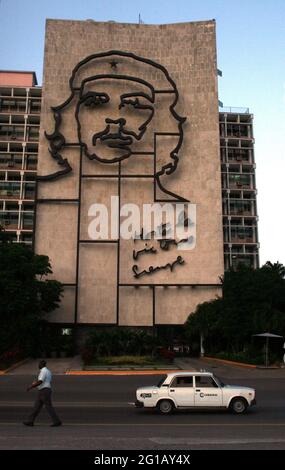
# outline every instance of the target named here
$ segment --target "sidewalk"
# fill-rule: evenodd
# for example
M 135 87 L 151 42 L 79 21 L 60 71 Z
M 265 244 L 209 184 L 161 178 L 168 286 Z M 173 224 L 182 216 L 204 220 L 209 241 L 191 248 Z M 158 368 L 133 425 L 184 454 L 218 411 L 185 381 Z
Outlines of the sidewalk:
M 285 368 L 271 369 L 271 368 L 245 367 L 244 365 L 237 363 L 232 363 L 228 361 L 218 360 L 214 358 L 201 358 L 184 357 L 175 359 L 175 363 L 185 370 L 191 370 L 211 372 L 222 378 L 228 379 L 251 378 L 285 378 Z
M 126 366 L 118 367 L 102 366 L 86 368 L 88 370 L 83 370 L 83 363 L 79 355 L 71 358 L 46 358 L 48 369 L 49 367 L 54 375 L 155 375 L 166 374 L 183 368 L 175 364 L 170 365 L 152 367 L 151 366 L 145 367 Z M 37 375 L 38 371 L 38 364 L 40 359 L 30 359 L 7 371 L 4 375 Z
M 232 379 L 239 378 L 285 378 L 285 368 L 273 369 L 246 368 L 242 365 L 231 363 L 228 361 L 217 360 L 213 358 L 201 358 L 183 357 L 175 358 L 172 365 L 159 368 L 143 367 L 99 367 L 89 370 L 83 370 L 83 364 L 80 356 L 76 356 L 71 358 L 47 358 L 47 365 L 51 370 L 54 375 L 120 375 L 156 375 L 165 374 L 181 370 L 186 371 L 206 371 L 211 372 L 223 378 L 228 378 Z M 38 372 L 38 367 L 39 359 L 31 359 L 8 371 L 4 375 L 29 375 L 36 376 Z
M 62 358 L 46 358 L 47 365 L 51 370 L 54 375 L 62 375 L 66 374 L 70 370 L 78 371 L 82 371 L 82 362 L 80 356 L 74 356 L 76 357 Z M 38 365 L 40 359 L 29 359 L 29 360 L 10 371 L 6 372 L 5 376 L 6 375 L 37 375 L 38 371 Z

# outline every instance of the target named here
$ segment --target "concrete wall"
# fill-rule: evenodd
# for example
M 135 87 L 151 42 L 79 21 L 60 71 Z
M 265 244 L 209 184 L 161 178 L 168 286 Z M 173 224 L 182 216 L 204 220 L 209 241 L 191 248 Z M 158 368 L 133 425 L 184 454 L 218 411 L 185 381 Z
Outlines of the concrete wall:
M 50 255 L 55 278 L 65 283 L 78 283 L 77 287 L 68 287 L 60 311 L 53 314 L 52 321 L 71 322 L 76 309 L 78 323 L 86 324 L 110 324 L 148 326 L 154 324 L 182 324 L 199 303 L 214 298 L 222 292 L 219 287 L 154 287 L 118 287 L 116 283 L 129 284 L 219 284 L 219 277 L 223 272 L 223 247 L 219 142 L 215 21 L 162 25 L 149 25 L 47 20 L 46 31 L 43 96 L 38 171 L 38 175 L 47 175 L 63 169 L 49 153 L 49 143 L 43 132 L 54 133 L 54 118 L 51 108 L 63 104 L 70 96 L 69 80 L 75 66 L 89 55 L 112 50 L 126 51 L 154 61 L 164 66 L 177 86 L 180 97 L 174 111 L 187 119 L 183 126 L 184 138 L 179 154 L 179 162 L 175 172 L 161 178 L 161 183 L 170 191 L 196 204 L 197 216 L 196 246 L 193 250 L 180 252 L 174 247 L 167 251 L 160 250 L 157 241 L 150 241 L 157 249 L 157 253 L 140 257 L 137 263 L 141 270 L 170 263 L 179 255 L 183 256 L 184 264 L 172 270 L 160 270 L 151 275 L 135 279 L 133 273 L 133 249 L 141 249 L 145 241 L 121 240 L 115 244 L 88 243 L 89 206 L 94 203 L 104 203 L 110 209 L 110 198 L 120 194 L 120 204 L 136 203 L 139 207 L 154 200 L 154 178 L 123 178 L 118 182 L 119 163 L 101 163 L 89 160 L 83 151 L 80 164 L 80 151 L 77 124 L 75 118 L 81 83 L 86 77 L 105 73 L 142 78 L 159 91 L 171 88 L 163 73 L 153 67 L 122 57 L 116 57 L 116 64 L 109 63 L 115 58 L 105 57 L 82 66 L 74 79 L 74 97 L 61 108 L 62 121 L 58 129 L 68 145 L 59 152 L 63 159 L 67 158 L 73 171 L 54 181 L 38 182 L 38 198 L 43 201 L 37 205 L 36 252 Z M 157 169 L 170 161 L 169 153 L 178 143 L 178 136 L 155 135 L 155 133 L 177 133 L 178 123 L 168 110 L 173 102 L 173 94 L 156 92 L 155 97 L 154 116 L 141 140 L 134 142 L 132 152 L 153 152 L 156 147 Z M 101 129 L 106 116 L 116 120 L 119 108 L 111 103 L 93 113 L 82 105 L 79 109 L 82 141 L 89 143 L 94 133 Z M 154 176 L 153 155 L 133 155 L 121 162 L 121 174 Z M 135 93 L 140 84 L 115 80 L 85 83 L 83 92 L 92 92 L 99 84 L 100 91 L 107 89 L 112 99 L 130 91 Z M 136 129 L 139 125 L 137 109 L 126 110 L 126 120 Z M 78 299 L 76 308 L 71 306 L 77 288 Z M 77 199 L 81 202 L 60 202 L 61 199 Z M 158 197 L 169 198 L 156 187 Z M 84 242 L 77 248 L 77 234 Z M 109 175 L 109 178 L 94 178 L 95 175 Z M 91 178 L 79 178 L 80 173 Z M 107 159 L 113 156 L 102 152 Z

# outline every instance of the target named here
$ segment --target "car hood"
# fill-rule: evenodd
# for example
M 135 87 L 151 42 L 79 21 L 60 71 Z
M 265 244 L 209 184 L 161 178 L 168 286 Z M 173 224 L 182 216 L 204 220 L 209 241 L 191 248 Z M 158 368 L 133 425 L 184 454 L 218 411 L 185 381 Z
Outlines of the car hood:
M 148 392 L 152 390 L 157 390 L 160 388 L 158 387 L 154 385 L 155 386 L 147 386 L 138 388 L 137 391 L 144 392 Z

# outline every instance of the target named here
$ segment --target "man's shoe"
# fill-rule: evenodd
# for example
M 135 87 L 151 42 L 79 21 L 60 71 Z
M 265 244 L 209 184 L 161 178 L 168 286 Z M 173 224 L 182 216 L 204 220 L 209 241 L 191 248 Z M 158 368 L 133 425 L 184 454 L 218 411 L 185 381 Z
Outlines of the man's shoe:
M 54 423 L 50 426 L 53 427 L 58 427 L 62 425 L 62 422 L 57 422 L 55 423 Z
M 32 422 L 23 422 L 24 425 L 29 426 L 34 426 L 34 423 Z

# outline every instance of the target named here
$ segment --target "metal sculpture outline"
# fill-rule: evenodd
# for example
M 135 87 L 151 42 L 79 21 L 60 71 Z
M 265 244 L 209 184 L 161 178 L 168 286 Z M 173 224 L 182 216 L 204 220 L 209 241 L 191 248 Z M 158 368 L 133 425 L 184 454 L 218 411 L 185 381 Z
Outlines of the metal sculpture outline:
M 80 237 L 81 202 L 82 182 L 85 178 L 116 178 L 118 183 L 119 209 L 121 197 L 121 179 L 126 178 L 153 178 L 154 202 L 190 202 L 166 189 L 162 184 L 160 178 L 165 175 L 170 175 L 176 171 L 179 160 L 178 154 L 183 142 L 183 128 L 186 118 L 178 115 L 175 110 L 179 97 L 177 87 L 165 67 L 149 59 L 143 58 L 133 53 L 114 50 L 93 54 L 80 61 L 73 70 L 69 83 L 71 93 L 67 100 L 60 105 L 51 107 L 55 123 L 53 132 L 49 134 L 45 131 L 45 136 L 50 145 L 49 151 L 52 157 L 62 169 L 52 174 L 37 177 L 37 181 L 46 182 L 55 180 L 71 173 L 72 167 L 68 159 L 61 156 L 66 147 L 80 147 L 79 184 L 78 197 L 66 199 L 40 199 L 36 197 L 37 203 L 63 203 L 74 204 L 78 205 L 76 271 L 75 282 L 62 284 L 67 288 L 75 288 L 75 299 L 74 322 L 66 325 L 78 325 L 79 267 L 80 244 L 117 244 L 117 283 L 116 320 L 114 325 L 119 325 L 120 290 L 127 287 L 140 288 L 150 288 L 152 292 L 152 305 L 153 327 L 156 323 L 156 290 L 160 288 L 177 287 L 175 288 L 220 287 L 220 284 L 160 283 L 135 282 L 129 283 L 123 283 L 120 279 L 120 231 L 116 240 L 87 240 Z M 61 131 L 62 121 L 62 114 L 82 88 L 74 86 L 76 75 L 80 68 L 85 66 L 90 60 L 111 57 L 110 68 L 116 72 L 120 64 L 119 58 L 124 56 L 152 66 L 161 71 L 170 85 L 171 89 L 156 91 L 153 85 L 137 77 L 139 83 L 147 84 L 154 98 L 156 93 L 170 93 L 174 95 L 174 99 L 169 108 L 170 112 L 177 122 L 178 132 L 154 132 L 154 152 L 139 152 L 143 155 L 151 153 L 154 157 L 153 168 L 153 175 L 132 174 L 128 175 L 122 173 L 121 158 L 103 163 L 118 163 L 118 174 L 82 174 L 82 162 L 83 152 L 86 157 L 84 144 L 79 142 L 75 143 L 67 143 L 65 137 Z M 156 138 L 161 135 L 178 137 L 178 143 L 170 153 L 170 161 L 158 169 L 156 158 Z M 169 263 L 159 268 L 172 270 L 177 265 L 184 263 L 180 256 L 173 264 Z M 167 250 L 173 240 L 164 239 L 159 242 L 165 244 L 160 248 Z M 169 197 L 165 199 L 157 198 L 156 186 Z M 119 74 L 104 74 L 104 78 L 111 79 L 120 77 Z M 121 75 L 122 79 L 134 81 L 134 77 L 131 78 L 127 75 Z M 90 80 L 99 76 L 93 75 Z M 79 127 L 78 116 L 75 116 Z M 96 325 L 96 323 L 88 323 L 88 325 Z M 149 274 L 154 274 L 155 268 Z M 139 278 L 141 273 L 133 273 L 138 275 Z M 116 60 L 110 56 L 116 56 Z M 145 127 L 150 123 L 146 122 Z
M 157 170 L 156 151 L 154 149 L 154 184 L 164 193 L 174 198 L 174 202 L 190 202 L 165 188 L 162 183 L 160 178 L 165 175 L 170 175 L 175 172 L 179 161 L 178 154 L 183 142 L 183 125 L 187 118 L 179 116 L 175 110 L 179 97 L 179 92 L 175 83 L 164 66 L 152 60 L 142 57 L 130 52 L 111 50 L 111 51 L 93 54 L 80 61 L 73 70 L 69 82 L 71 93 L 67 100 L 60 105 L 51 107 L 55 123 L 54 130 L 50 135 L 45 131 L 45 136 L 50 145 L 49 151 L 51 155 L 63 169 L 51 174 L 37 177 L 38 181 L 50 181 L 59 178 L 72 172 L 72 167 L 67 158 L 63 158 L 61 153 L 66 147 L 79 146 L 84 154 L 91 160 L 95 160 L 109 164 L 121 162 L 122 158 L 114 158 L 108 161 L 89 154 L 85 144 L 80 141 L 80 124 L 78 116 L 79 107 L 88 97 L 84 97 L 80 96 L 75 113 L 75 117 L 78 127 L 79 143 L 67 143 L 64 135 L 60 130 L 62 122 L 62 112 L 67 108 L 74 98 L 77 93 L 81 93 L 82 87 L 74 86 L 76 76 L 80 69 L 93 60 L 103 58 L 114 56 L 134 59 L 139 62 L 147 64 L 161 71 L 169 84 L 170 88 L 166 90 L 156 90 L 152 84 L 138 77 L 132 77 L 129 75 L 120 75 L 116 73 L 92 75 L 83 81 L 82 84 L 92 80 L 101 79 L 99 78 L 133 81 L 146 85 L 151 91 L 152 95 L 151 102 L 155 103 L 155 95 L 158 93 L 170 93 L 174 95 L 174 99 L 169 108 L 171 114 L 177 122 L 178 133 L 164 132 L 155 132 L 154 137 L 161 135 L 178 137 L 178 142 L 174 149 L 170 152 L 170 161 Z M 141 139 L 147 127 L 153 116 L 153 111 L 149 118 L 144 124 L 141 134 L 137 140 Z M 134 104 L 134 108 L 140 109 L 141 105 L 138 102 Z M 130 151 L 123 159 L 130 157 L 134 153 Z M 122 133 L 113 136 L 114 139 L 122 135 Z M 154 191 L 155 196 L 155 200 L 159 201 L 156 197 L 156 187 Z M 131 175 L 140 178 L 143 175 Z M 151 109 L 151 105 L 147 108 Z

